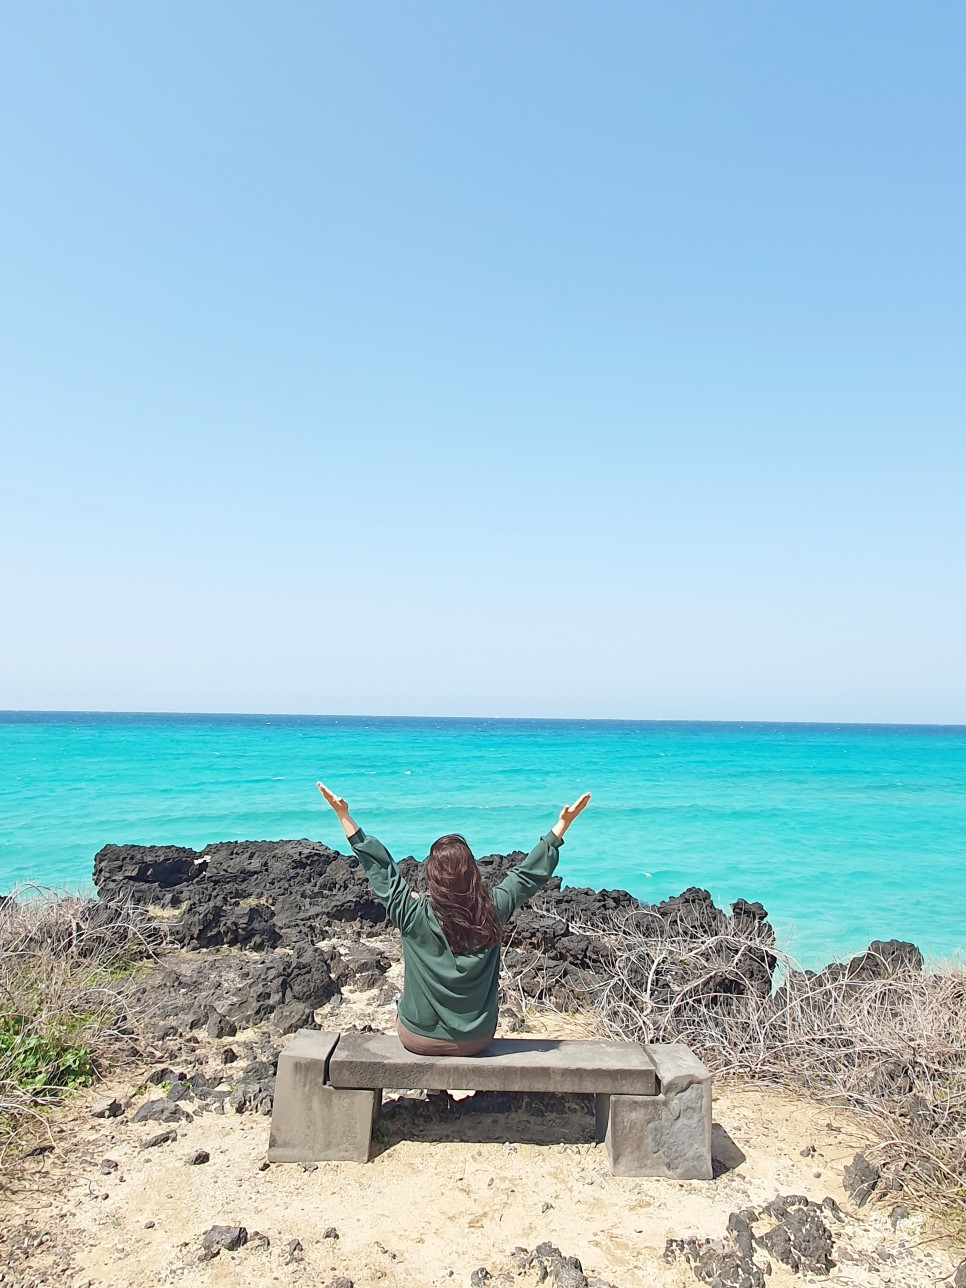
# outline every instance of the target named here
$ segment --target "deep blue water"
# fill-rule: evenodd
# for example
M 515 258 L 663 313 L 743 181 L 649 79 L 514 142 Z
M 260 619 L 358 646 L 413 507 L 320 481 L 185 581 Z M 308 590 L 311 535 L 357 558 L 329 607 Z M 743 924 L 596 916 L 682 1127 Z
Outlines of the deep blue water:
M 216 840 L 312 836 L 339 846 L 342 833 L 313 786 L 320 776 L 346 795 L 358 820 L 399 855 L 424 855 L 431 840 L 445 831 L 462 830 L 477 854 L 527 847 L 552 824 L 561 803 L 590 788 L 593 803 L 568 834 L 559 871 L 568 884 L 621 886 L 650 901 L 692 885 L 704 886 L 723 904 L 740 896 L 766 904 L 783 946 L 808 965 L 860 949 L 872 938 L 912 938 L 934 959 L 960 953 L 966 941 L 966 727 L 834 725 L 72 713 L 0 713 L 0 891 L 26 881 L 73 887 L 89 882 L 94 852 L 105 842 L 205 844 Z

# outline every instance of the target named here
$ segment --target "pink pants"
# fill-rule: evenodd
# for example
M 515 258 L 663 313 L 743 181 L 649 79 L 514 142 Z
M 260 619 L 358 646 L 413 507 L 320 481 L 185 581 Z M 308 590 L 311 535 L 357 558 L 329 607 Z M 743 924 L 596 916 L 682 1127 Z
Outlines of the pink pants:
M 415 1034 L 409 1030 L 397 1016 L 397 1033 L 401 1043 L 406 1050 L 414 1054 L 432 1056 L 474 1056 L 483 1052 L 493 1041 L 493 1033 L 480 1038 L 462 1041 L 426 1037 Z

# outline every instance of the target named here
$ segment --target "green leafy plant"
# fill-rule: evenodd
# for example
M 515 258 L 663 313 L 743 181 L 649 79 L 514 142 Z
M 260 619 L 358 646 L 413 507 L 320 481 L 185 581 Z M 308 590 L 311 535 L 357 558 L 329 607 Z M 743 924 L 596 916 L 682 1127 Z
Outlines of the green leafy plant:
M 76 1038 L 77 1021 L 31 1025 L 21 1016 L 9 1013 L 0 1013 L 0 1058 L 7 1064 L 20 1087 L 29 1092 L 54 1091 L 88 1084 L 93 1079 L 94 1071 L 90 1048 Z

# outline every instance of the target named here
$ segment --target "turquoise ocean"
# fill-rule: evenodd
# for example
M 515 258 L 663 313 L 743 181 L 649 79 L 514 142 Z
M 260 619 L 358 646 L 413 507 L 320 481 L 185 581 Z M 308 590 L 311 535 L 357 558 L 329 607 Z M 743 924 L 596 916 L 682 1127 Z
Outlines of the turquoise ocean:
M 784 948 L 811 967 L 859 950 L 874 938 L 906 938 L 918 943 L 931 961 L 964 956 L 966 931 L 966 727 L 545 720 L 0 712 L 0 893 L 29 882 L 57 888 L 89 889 L 93 855 L 104 843 L 173 843 L 198 847 L 222 839 L 316 838 L 339 848 L 342 834 L 313 785 L 321 777 L 346 796 L 358 821 L 399 855 L 424 856 L 430 842 L 445 831 L 462 831 L 477 854 L 528 848 L 553 823 L 561 804 L 589 788 L 593 803 L 568 834 L 559 871 L 566 884 L 623 887 L 653 902 L 693 885 L 707 888 L 722 906 L 739 897 L 764 903 Z

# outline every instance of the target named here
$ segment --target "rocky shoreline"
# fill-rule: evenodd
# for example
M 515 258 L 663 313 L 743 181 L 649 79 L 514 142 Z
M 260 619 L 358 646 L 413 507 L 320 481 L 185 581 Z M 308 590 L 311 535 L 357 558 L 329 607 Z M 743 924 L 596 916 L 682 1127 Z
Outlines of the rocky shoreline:
M 65 1163 L 58 1193 L 76 1196 L 43 1232 L 33 1216 L 21 1224 L 22 1241 L 8 1248 L 0 1285 L 215 1283 L 203 1267 L 232 1262 L 232 1282 L 260 1284 L 268 1277 L 335 1288 L 456 1283 L 554 1284 L 559 1288 L 617 1288 L 644 1283 L 752 1288 L 815 1279 L 908 1288 L 952 1273 L 948 1254 L 917 1252 L 908 1234 L 922 1225 L 903 1190 L 902 1170 L 879 1167 L 856 1135 L 842 1154 L 846 1130 L 787 1100 L 768 1125 L 746 1125 L 740 1148 L 732 1137 L 745 1112 L 740 1093 L 723 1090 L 715 1146 L 715 1186 L 618 1181 L 600 1170 L 588 1097 L 429 1094 L 403 1089 L 387 1096 L 374 1163 L 360 1176 L 335 1163 L 273 1169 L 263 1160 L 278 1054 L 288 1034 L 303 1026 L 391 1030 L 403 974 L 398 940 L 355 860 L 313 841 L 218 843 L 201 851 L 169 846 L 105 846 L 95 857 L 94 878 L 101 898 L 82 913 L 85 950 L 94 953 L 118 909 L 137 907 L 159 934 L 149 967 L 117 981 L 120 1010 L 113 1023 L 119 1053 L 126 1047 L 137 1080 L 106 1085 L 85 1099 L 86 1128 L 75 1118 L 55 1151 L 39 1150 L 36 1166 L 54 1176 L 58 1157 Z M 725 913 L 702 890 L 692 889 L 652 907 L 623 891 L 565 888 L 554 878 L 536 900 L 516 914 L 505 947 L 501 1030 L 579 1035 L 580 1019 L 616 972 L 628 971 L 608 930 L 691 946 L 684 957 L 654 950 L 646 960 L 647 994 L 683 1018 L 782 1005 L 773 981 L 779 958 L 764 907 L 741 900 Z M 299 1184 L 352 1187 L 432 1184 L 437 1158 L 465 1138 L 468 1162 L 458 1162 L 459 1189 L 472 1161 L 497 1150 L 502 1161 L 442 1234 L 452 1247 L 418 1264 L 424 1239 L 389 1216 L 353 1232 L 354 1208 L 329 1205 L 334 1219 L 318 1228 L 306 1209 L 298 1220 Z M 890 941 L 813 976 L 830 984 L 866 983 L 923 968 L 916 946 Z M 537 1178 L 538 1203 L 512 1249 L 466 1264 L 473 1251 L 499 1247 L 506 1203 L 525 1177 Z M 589 1236 L 579 1212 L 593 1191 L 605 1224 L 620 1210 L 625 1229 L 614 1246 Z M 179 1201 L 182 1191 L 203 1194 L 219 1158 L 236 1157 L 237 1182 L 217 1173 L 218 1202 Z M 522 854 L 482 857 L 484 879 L 492 883 Z M 173 1241 L 159 1260 L 143 1230 L 167 1227 Z M 415 890 L 420 890 L 420 864 L 408 858 L 399 866 Z M 631 1263 L 617 1253 L 619 1242 L 637 1239 L 640 1250 Z M 113 1239 L 112 1207 L 127 1221 L 124 1239 Z M 755 1132 L 780 1155 L 753 1154 Z M 278 1211 L 267 1201 L 273 1186 L 288 1197 Z M 65 1231 L 85 1245 L 84 1257 L 66 1246 Z M 966 1262 L 951 1282 L 966 1288 Z M 491 1229 L 482 1244 L 473 1227 Z M 156 1195 L 161 1175 L 168 1200 Z
M 192 1030 L 208 1022 L 213 1011 L 238 1027 L 266 1024 L 284 1034 L 310 1023 L 313 1011 L 339 995 L 343 984 L 372 986 L 389 970 L 390 958 L 370 942 L 391 928 L 357 861 L 320 843 L 303 839 L 291 841 L 222 842 L 197 850 L 174 846 L 106 845 L 95 856 L 93 878 L 103 903 L 131 902 L 165 915 L 171 940 L 185 950 L 244 948 L 250 955 L 228 983 L 201 984 L 191 1009 L 179 1021 Z M 764 1000 L 772 995 L 778 960 L 774 933 L 762 904 L 738 899 L 728 913 L 717 907 L 706 890 L 693 887 L 656 905 L 646 905 L 624 890 L 566 887 L 554 876 L 537 897 L 515 914 L 504 950 L 504 973 L 529 1000 L 568 1005 L 585 1001 L 613 974 L 615 953 L 603 932 L 616 927 L 646 937 L 671 937 L 694 946 L 711 943 L 713 949 L 702 958 L 702 997 L 722 1007 L 751 993 Z M 818 976 L 866 981 L 923 968 L 923 955 L 913 943 L 876 940 L 847 963 L 831 962 Z M 493 885 L 524 853 L 486 855 L 478 860 L 485 883 Z M 669 993 L 677 984 L 672 963 L 649 962 L 651 994 Z M 423 891 L 421 864 L 407 856 L 398 867 L 415 892 Z

